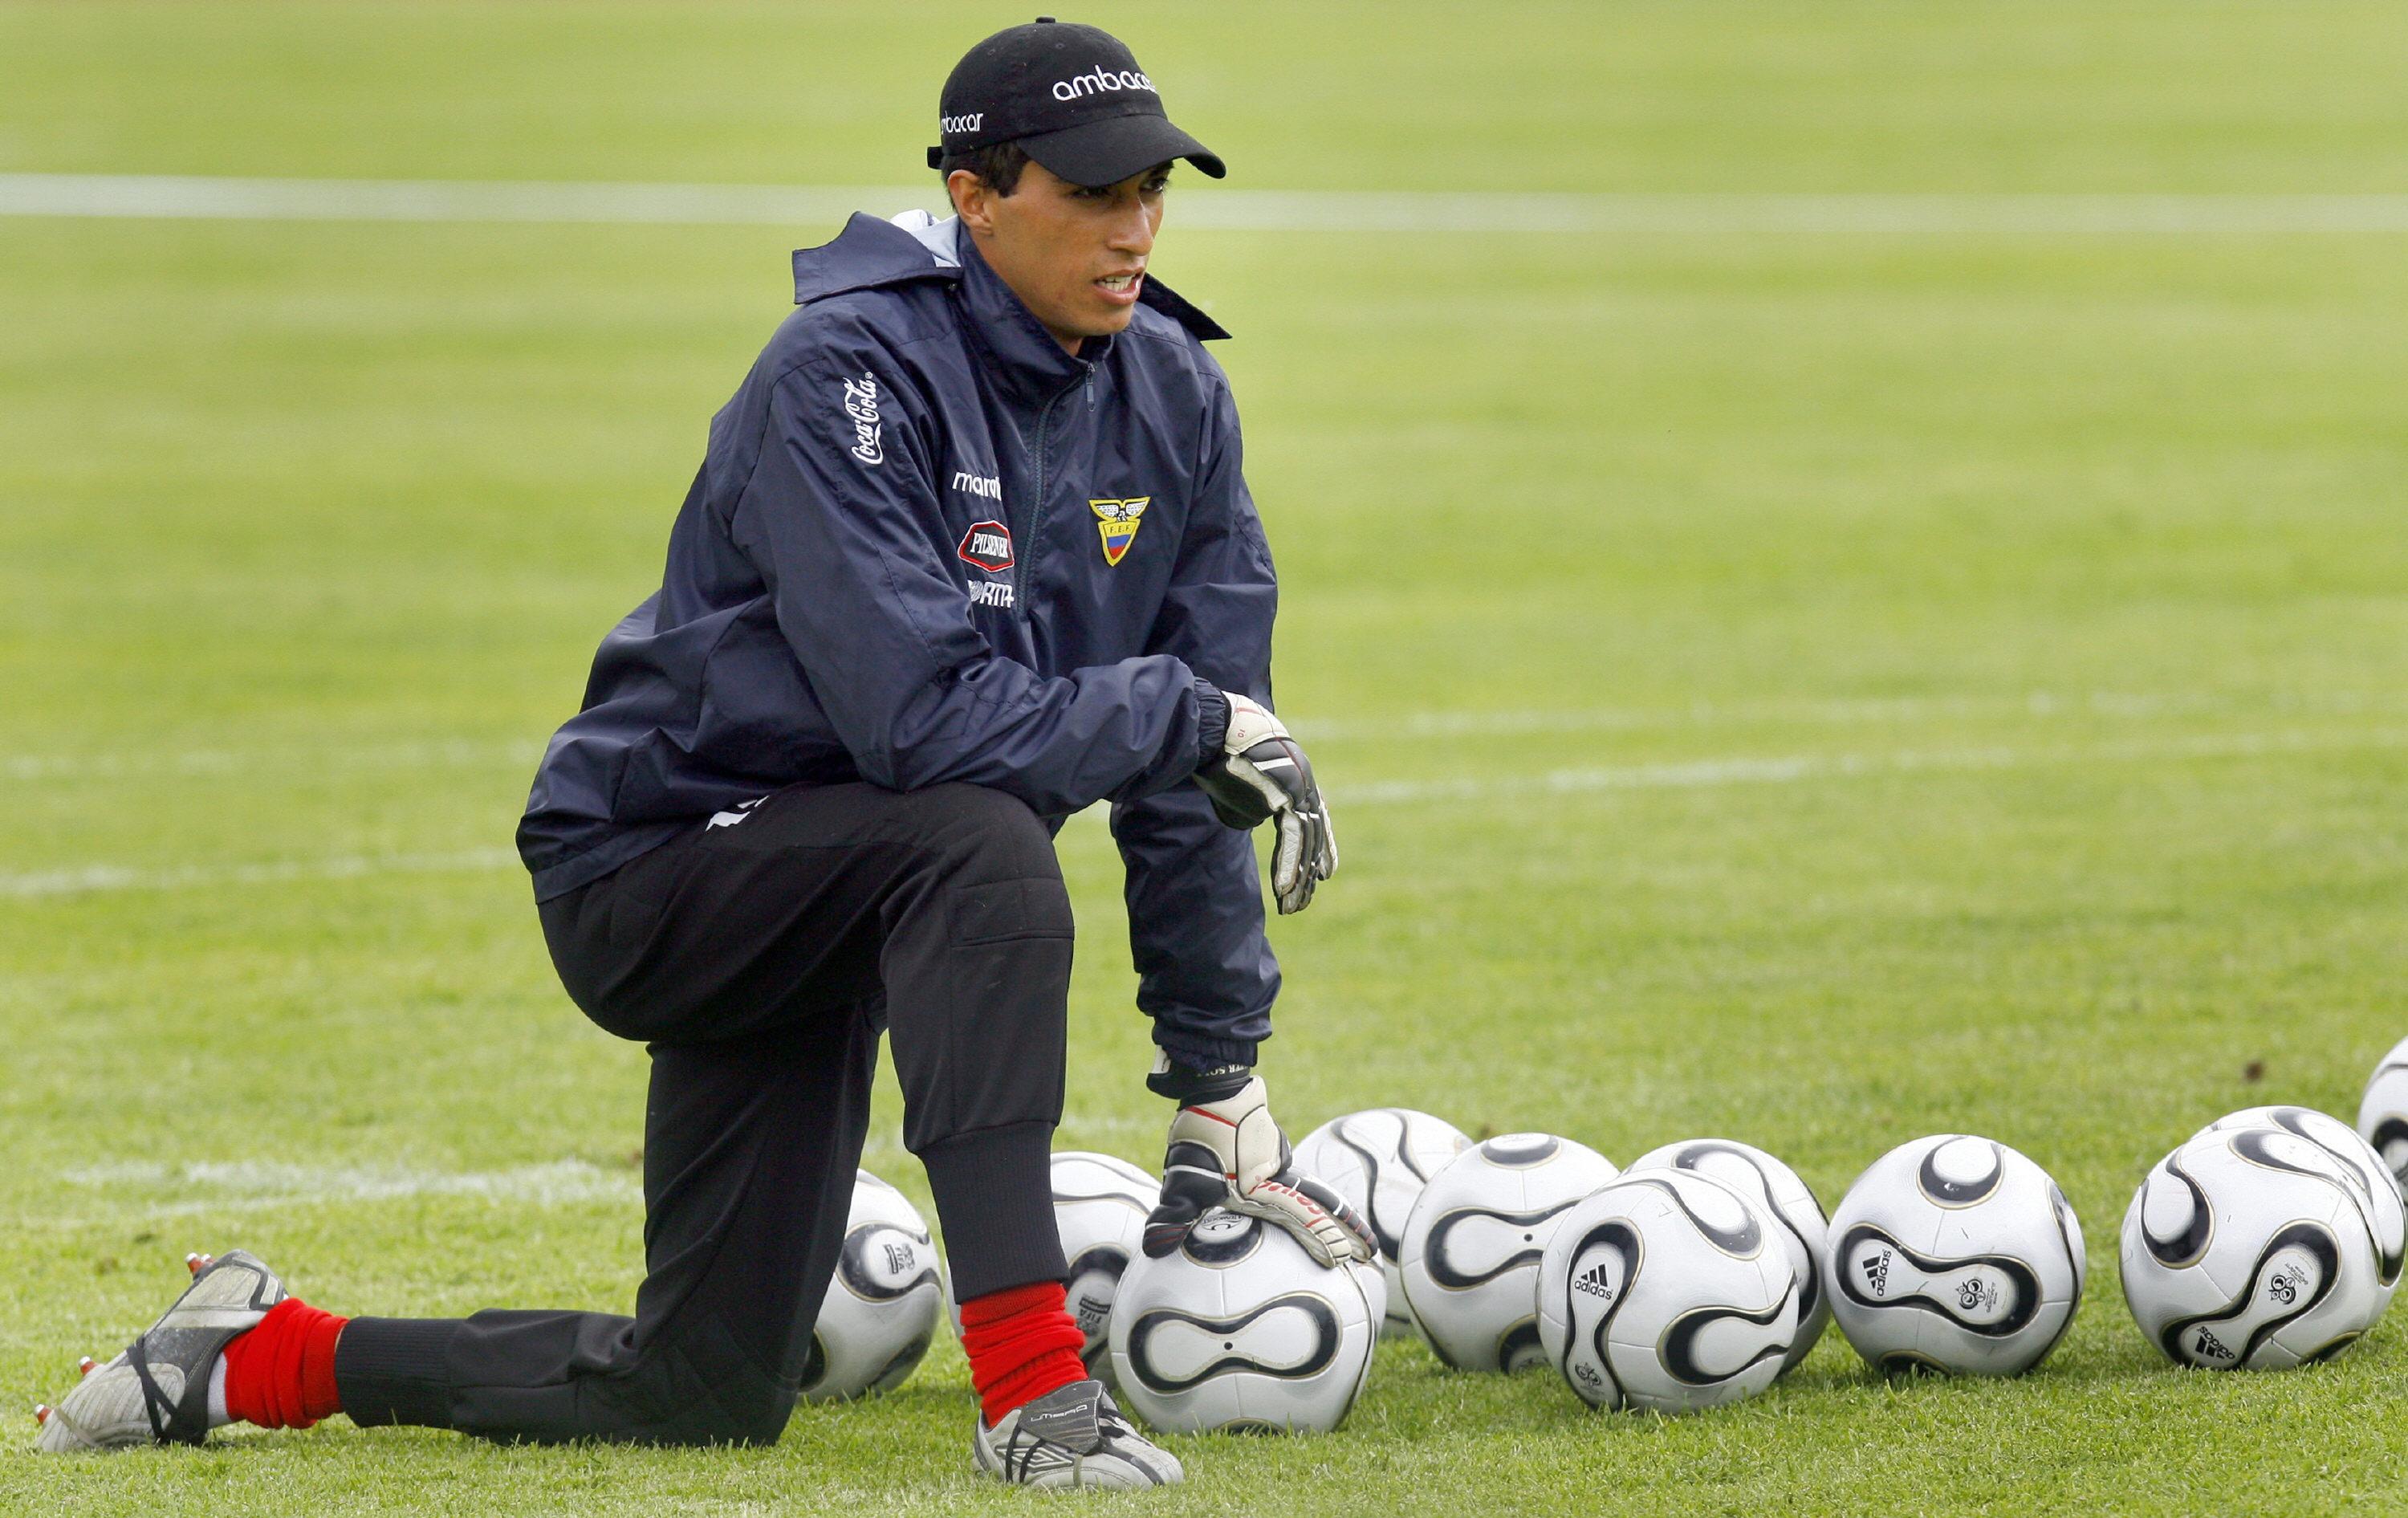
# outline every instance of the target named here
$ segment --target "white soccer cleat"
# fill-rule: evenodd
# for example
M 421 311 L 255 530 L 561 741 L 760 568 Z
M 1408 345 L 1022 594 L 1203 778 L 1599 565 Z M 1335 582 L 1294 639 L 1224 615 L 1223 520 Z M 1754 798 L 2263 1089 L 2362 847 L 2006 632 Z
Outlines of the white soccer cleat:
M 1177 1460 L 1139 1435 L 1121 1413 L 1101 1382 L 1090 1379 L 1068 1385 L 1011 1411 L 991 1428 L 982 1421 L 974 1433 L 973 1450 L 979 1470 L 1007 1483 L 1039 1489 L 1141 1489 L 1182 1482 L 1184 1475 Z
M 201 1443 L 208 1430 L 208 1381 L 218 1357 L 230 1340 L 255 1325 L 287 1295 L 278 1277 L 252 1255 L 236 1250 L 221 1258 L 189 1256 L 192 1282 L 166 1312 L 122 1353 L 99 1366 L 87 1357 L 81 1363 L 82 1381 L 54 1408 L 36 1406 L 36 1449 L 46 1453 L 102 1452 L 151 1443 Z

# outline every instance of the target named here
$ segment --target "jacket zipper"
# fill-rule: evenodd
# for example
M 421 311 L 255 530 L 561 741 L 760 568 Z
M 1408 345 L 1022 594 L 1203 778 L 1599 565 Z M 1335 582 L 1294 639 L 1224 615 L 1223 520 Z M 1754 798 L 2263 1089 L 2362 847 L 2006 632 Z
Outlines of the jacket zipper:
M 1065 386 L 1047 400 L 1039 414 L 1034 496 L 1025 539 L 1027 553 L 1020 555 L 1015 569 L 1014 613 L 1024 622 L 1030 616 L 1028 593 L 1033 579 L 1034 556 L 1045 514 L 1048 490 L 1047 470 L 1051 419 L 1056 408 L 1075 389 L 1084 385 L 1091 405 L 1094 365 L 1077 360 L 1083 369 L 1080 380 Z

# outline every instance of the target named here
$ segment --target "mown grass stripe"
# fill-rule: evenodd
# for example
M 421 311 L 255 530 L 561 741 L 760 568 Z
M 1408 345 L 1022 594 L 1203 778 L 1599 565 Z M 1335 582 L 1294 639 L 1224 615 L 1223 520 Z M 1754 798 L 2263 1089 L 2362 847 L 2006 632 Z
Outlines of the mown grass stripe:
M 1614 790 L 1710 787 L 2090 763 L 2172 762 L 2408 747 L 2408 728 L 2334 734 L 2298 732 L 2253 733 L 2024 748 L 1999 746 L 1814 755 L 1742 756 L 1554 770 L 1535 775 L 1470 776 L 1368 782 L 1328 788 L 1333 805 L 1346 807 L 1490 800 Z M 271 884 L 384 875 L 509 869 L 521 865 L 512 850 L 486 849 L 431 854 L 363 855 L 145 870 L 102 865 L 0 876 L 0 897 L 38 898 L 126 890 L 167 891 L 213 886 Z

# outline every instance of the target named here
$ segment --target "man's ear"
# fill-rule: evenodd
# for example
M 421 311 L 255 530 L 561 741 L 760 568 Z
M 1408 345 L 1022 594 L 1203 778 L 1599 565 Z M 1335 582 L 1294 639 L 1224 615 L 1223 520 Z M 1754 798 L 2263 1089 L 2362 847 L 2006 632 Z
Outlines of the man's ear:
M 967 169 L 956 169 L 948 174 L 946 182 L 950 199 L 962 222 L 975 234 L 991 236 L 995 229 L 993 204 L 996 197 L 993 189 L 976 174 Z

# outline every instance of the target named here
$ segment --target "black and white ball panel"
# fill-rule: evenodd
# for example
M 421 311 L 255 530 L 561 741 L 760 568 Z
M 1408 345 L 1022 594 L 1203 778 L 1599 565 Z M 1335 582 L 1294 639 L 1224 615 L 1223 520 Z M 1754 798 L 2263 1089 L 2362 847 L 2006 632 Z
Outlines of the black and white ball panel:
M 2361 1098 L 2356 1131 L 2374 1149 L 2401 1188 L 2408 1188 L 2408 1038 L 2404 1038 L 2384 1055 L 2370 1077 Z
M 2397 1288 L 2399 1267 L 2387 1220 L 2378 1224 L 2366 1196 L 2366 1170 L 2375 1164 L 2349 1135 L 2349 1147 L 2336 1153 L 2330 1131 L 2274 1109 L 2237 1114 L 2210 1126 L 2161 1160 L 2144 1179 L 2126 1213 L 2121 1252 L 2126 1301 L 2144 1335 L 2176 1364 L 2216 1369 L 2279 1369 L 2329 1358 L 2353 1343 L 2380 1317 Z
M 1181 1249 L 1160 1259 L 1137 1258 L 1123 1278 L 1111 1319 L 1111 1353 L 1123 1395 L 1139 1415 L 1156 1427 L 1189 1432 L 1226 1429 L 1323 1431 L 1336 1426 L 1351 1408 L 1367 1376 L 1385 1295 L 1376 1269 L 1368 1266 L 1319 1267 L 1285 1231 L 1257 1220 L 1215 1210 L 1199 1222 Z
M 1548 1249 L 1539 1275 L 1541 1347 L 1577 1394 L 1597 1406 L 1682 1412 L 1717 1405 L 1761 1392 L 1782 1371 L 1799 1327 L 1798 1282 L 1784 1245 L 1761 1208 L 1742 1193 L 1704 1176 L 1661 1168 L 1632 1171 L 1570 1209 Z
M 1357 1209 L 1370 1227 L 1389 1297 L 1383 1336 L 1406 1337 L 1417 1329 L 1398 1273 L 1403 1234 L 1412 1208 L 1428 1181 L 1471 1143 L 1465 1135 L 1440 1118 L 1410 1109 L 1387 1108 L 1345 1114 L 1311 1132 L 1295 1148 L 1297 1167 L 1333 1187 Z
M 1816 1196 L 1794 1169 L 1769 1153 L 1731 1139 L 1698 1138 L 1665 1145 L 1636 1159 L 1626 1174 L 1655 1168 L 1670 1168 L 1705 1175 L 1732 1187 L 1756 1204 L 1786 1237 L 1787 1253 L 1799 1284 L 1800 1327 L 1783 1368 L 1784 1374 L 1807 1356 L 1829 1322 L 1830 1312 L 1822 1283 L 1828 1249 L 1828 1218 Z
M 1095 1153 L 1069 1151 L 1053 1155 L 1052 1183 L 1056 1226 L 1070 1271 L 1066 1286 L 1066 1304 L 1084 1335 L 1082 1356 L 1091 1372 L 1109 1380 L 1111 1368 L 1107 1349 L 1111 1308 L 1125 1270 L 1140 1250 L 1144 1220 L 1159 1199 L 1159 1181 L 1141 1168 L 1117 1157 Z
M 1459 1154 L 1424 1188 L 1405 1226 L 1398 1273 L 1415 1318 L 1440 1360 L 1458 1369 L 1512 1371 L 1542 1360 L 1534 1310 L 1535 1277 L 1547 1244 L 1566 1210 L 1617 1176 L 1613 1164 L 1584 1145 L 1545 1134 L 1516 1134 L 1486 1139 Z
M 845 1399 L 892 1389 L 915 1370 L 930 1344 L 942 1304 L 941 1261 L 925 1224 L 906 1197 L 868 1171 L 858 1171 L 844 1237 L 833 1275 L 815 1319 L 798 1396 L 811 1401 Z
M 2047 1172 L 2010 1147 L 1979 1136 L 1936 1135 L 1901 1145 L 1869 1167 L 1833 1212 L 1826 1282 L 1834 1314 L 1850 1341 L 1870 1363 L 1886 1371 L 1927 1369 L 1960 1374 L 2016 1374 L 2038 1364 L 2059 1341 L 2077 1311 L 2086 1270 L 2086 1246 L 2074 1212 Z

